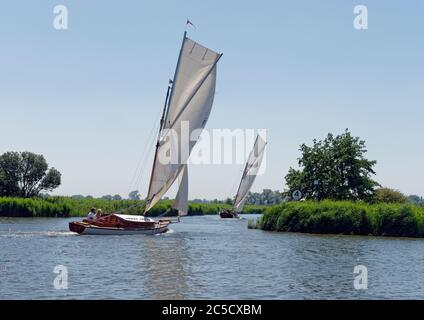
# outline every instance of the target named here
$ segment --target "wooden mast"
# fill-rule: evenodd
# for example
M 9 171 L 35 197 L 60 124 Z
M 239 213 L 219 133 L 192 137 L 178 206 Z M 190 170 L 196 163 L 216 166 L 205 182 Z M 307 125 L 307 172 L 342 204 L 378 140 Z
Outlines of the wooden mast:
M 183 37 L 183 39 L 178 59 L 176 68 L 174 73 L 174 77 L 172 81 L 170 81 L 168 87 L 165 101 L 161 119 L 160 122 L 160 126 L 155 150 L 155 154 L 153 163 L 149 185 L 148 196 L 150 192 L 152 184 L 152 180 L 157 158 L 157 154 L 160 143 L 161 132 L 164 127 L 165 121 L 168 115 L 169 107 L 173 94 L 173 90 L 172 89 L 171 96 L 170 98 L 171 83 L 174 84 L 176 76 L 180 62 L 186 36 L 187 32 L 185 30 Z M 150 202 L 155 195 L 154 195 L 150 198 L 152 199 L 147 199 L 146 206 L 144 213 L 145 216 L 147 212 L 147 210 L 146 210 Z M 168 100 L 169 97 L 169 102 Z
M 150 191 L 152 183 L 152 177 L 154 172 L 156 160 L 157 160 L 157 152 L 160 145 L 160 141 L 161 133 L 164 123 L 166 111 L 167 110 L 168 100 L 171 88 L 171 82 L 170 82 L 167 89 L 166 97 L 160 121 L 160 125 L 155 149 L 155 154 L 152 168 L 151 177 L 149 185 L 149 191 Z M 147 208 L 147 204 L 151 201 L 148 199 L 146 204 L 146 208 Z M 146 211 L 145 209 L 144 215 L 146 215 Z

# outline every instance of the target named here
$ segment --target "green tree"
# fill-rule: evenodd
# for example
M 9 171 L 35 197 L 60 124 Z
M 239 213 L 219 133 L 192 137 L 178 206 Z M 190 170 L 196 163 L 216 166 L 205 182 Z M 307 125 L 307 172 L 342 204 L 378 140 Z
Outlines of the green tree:
M 226 198 L 224 201 L 224 203 L 228 205 L 232 205 L 234 201 L 232 201 L 234 200 L 230 198 Z
M 408 201 L 413 204 L 418 205 L 424 205 L 424 198 L 417 195 L 412 195 L 408 196 Z
M 113 199 L 112 195 L 105 195 L 101 197 L 101 199 L 106 200 L 112 200 Z
M 406 203 L 409 199 L 403 194 L 400 191 L 388 188 L 379 188 L 375 190 L 375 197 L 374 195 L 375 202 L 382 203 Z
M 131 191 L 128 196 L 130 200 L 140 200 L 141 198 L 141 196 L 138 190 L 133 190 L 135 191 Z
M 61 184 L 61 175 L 59 171 L 54 168 L 48 168 L 48 165 L 44 157 L 30 152 L 7 152 L 0 156 L 0 195 L 2 196 L 31 197 L 38 196 L 41 191 L 51 191 L 56 188 Z
M 271 205 L 278 204 L 284 201 L 285 197 L 283 195 L 280 191 L 273 191 L 270 189 L 265 189 L 260 193 L 254 192 L 256 193 L 249 192 L 246 202 L 247 204 L 258 205 Z
M 302 192 L 305 199 L 321 200 L 325 199 L 342 200 L 371 200 L 373 196 L 375 187 L 380 185 L 370 177 L 375 174 L 373 168 L 377 162 L 366 159 L 364 155 L 367 151 L 365 146 L 365 142 L 358 137 L 353 137 L 347 128 L 344 133 L 335 137 L 331 133 L 323 140 L 318 141 L 314 139 L 312 147 L 305 144 L 300 145 L 301 156 L 298 160 L 299 170 L 290 168 L 285 178 L 288 189 L 284 194 L 290 197 L 293 191 L 298 190 Z
M 20 169 L 21 171 L 20 157 L 19 153 L 15 152 L 8 152 L 0 156 L 0 196 L 18 196 L 20 191 L 18 183 L 20 178 Z
M 122 200 L 122 198 L 119 194 L 115 194 L 112 198 L 112 200 L 119 201 L 117 200 Z

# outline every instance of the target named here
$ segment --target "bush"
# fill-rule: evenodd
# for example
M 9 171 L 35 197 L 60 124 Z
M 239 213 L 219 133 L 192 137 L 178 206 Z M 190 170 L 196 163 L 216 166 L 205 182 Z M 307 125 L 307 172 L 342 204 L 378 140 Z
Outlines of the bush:
M 388 188 L 380 188 L 376 190 L 375 189 L 374 201 L 378 203 L 404 203 L 408 202 L 408 198 L 403 194 L 400 191 Z
M 386 204 L 386 205 L 375 206 L 375 224 L 374 222 L 375 229 L 375 233 L 380 235 L 395 236 L 408 236 L 413 237 L 419 235 L 418 221 L 414 213 L 414 208 L 411 206 L 395 206 Z
M 361 202 L 350 202 L 346 201 L 340 202 L 328 201 L 316 202 L 309 201 L 299 202 L 288 202 L 266 209 L 264 215 L 256 222 L 256 227 L 264 230 L 275 231 L 300 232 L 326 234 L 347 234 L 366 235 L 370 234 L 375 235 L 420 237 L 424 236 L 424 208 L 406 204 L 368 204 Z

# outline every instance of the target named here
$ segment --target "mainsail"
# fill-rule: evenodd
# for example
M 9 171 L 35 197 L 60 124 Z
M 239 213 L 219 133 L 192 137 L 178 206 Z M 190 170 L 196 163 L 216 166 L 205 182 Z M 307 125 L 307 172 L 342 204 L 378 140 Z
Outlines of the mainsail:
M 266 143 L 260 135 L 258 135 L 255 142 L 254 146 L 249 155 L 238 190 L 235 198 L 234 205 L 234 212 L 241 212 L 245 203 L 250 189 L 253 183 L 260 168 L 264 153 Z
M 150 181 L 145 213 L 155 205 L 168 190 L 177 178 L 181 178 L 180 186 L 174 206 L 182 214 L 186 213 L 188 188 L 187 161 L 191 151 L 198 139 L 202 130 L 206 124 L 212 107 L 215 92 L 217 63 L 222 55 L 215 52 L 195 42 L 187 37 L 185 32 L 176 69 L 168 106 L 165 105 Z

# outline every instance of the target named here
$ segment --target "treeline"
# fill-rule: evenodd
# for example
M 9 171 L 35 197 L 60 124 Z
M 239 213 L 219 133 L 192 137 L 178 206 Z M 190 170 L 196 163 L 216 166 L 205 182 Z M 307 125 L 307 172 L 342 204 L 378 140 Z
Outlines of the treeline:
M 424 198 L 417 195 L 411 195 L 407 197 L 409 203 L 416 205 L 424 206 Z
M 285 197 L 281 191 L 274 191 L 270 189 L 263 189 L 262 193 L 254 192 L 256 193 L 249 192 L 246 202 L 247 205 L 257 205 L 261 206 L 272 205 L 278 204 L 289 199 Z M 198 203 L 206 203 L 223 204 L 232 205 L 235 199 L 228 198 L 224 200 L 215 199 L 211 200 L 203 199 L 195 199 L 191 202 Z
M 247 204 L 258 205 L 274 205 L 282 203 L 282 202 L 287 200 L 286 196 L 285 196 L 279 191 L 274 191 L 270 189 L 265 189 L 260 193 L 256 193 L 249 192 L 246 202 Z
M 100 209 L 105 213 L 111 213 L 124 210 L 124 214 L 143 214 L 145 205 L 144 201 L 130 200 L 113 200 L 89 198 L 56 197 L 22 198 L 4 197 L 0 197 L 0 216 L 7 217 L 81 217 L 86 216 L 92 207 Z M 225 204 L 199 203 L 190 202 L 188 215 L 205 215 L 216 214 L 222 209 L 231 207 Z M 149 211 L 149 216 L 156 217 L 165 213 L 170 216 L 176 214 L 175 210 L 171 209 L 173 200 L 162 200 Z M 261 213 L 265 210 L 263 206 L 246 205 L 243 213 Z
M 264 215 L 254 224 L 250 224 L 250 226 L 264 230 L 272 231 L 293 232 L 299 232 L 323 234 L 341 234 L 364 235 L 393 236 L 420 237 L 424 237 L 424 207 L 408 204 L 383 203 L 375 204 L 368 204 L 363 202 L 337 201 L 324 200 L 319 202 L 312 201 L 292 202 L 288 202 L 266 209 Z

